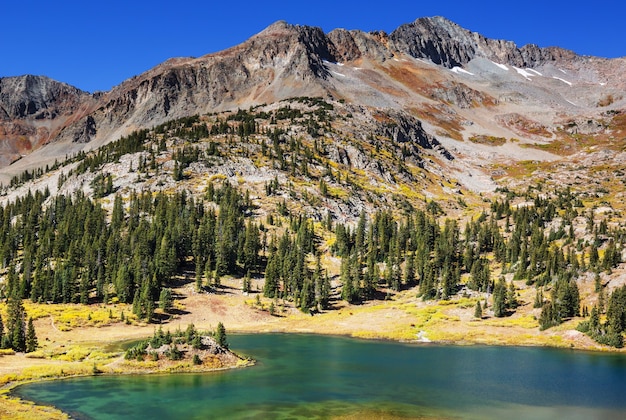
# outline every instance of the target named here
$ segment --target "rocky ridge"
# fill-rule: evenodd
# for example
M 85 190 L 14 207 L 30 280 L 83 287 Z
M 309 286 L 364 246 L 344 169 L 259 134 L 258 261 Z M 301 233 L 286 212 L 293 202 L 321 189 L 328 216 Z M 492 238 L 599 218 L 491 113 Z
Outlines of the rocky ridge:
M 23 154 L 28 154 L 31 150 L 54 140 L 65 126 L 77 123 L 88 111 L 89 106 L 95 97 L 64 83 L 57 82 L 44 76 L 29 76 L 0 78 L 0 166 L 5 166 L 19 158 Z M 91 129 L 75 135 L 78 141 L 88 142 L 96 132 Z
M 493 40 L 465 29 L 442 17 L 422 18 L 401 26 L 392 33 L 337 29 L 327 34 L 318 28 L 278 22 L 241 44 L 224 51 L 196 58 L 171 59 L 140 75 L 125 81 L 110 91 L 92 95 L 58 82 L 32 76 L 0 79 L 0 166 L 5 178 L 78 152 L 93 149 L 138 129 L 151 127 L 176 118 L 244 108 L 300 96 L 333 98 L 368 107 L 408 111 L 425 123 L 424 127 L 430 137 L 460 139 L 487 133 L 503 137 L 520 136 L 505 124 L 493 126 L 499 115 L 520 114 L 531 123 L 547 127 L 552 132 L 568 118 L 596 117 L 607 109 L 620 109 L 626 103 L 621 92 L 624 85 L 621 75 L 626 68 L 624 60 L 583 57 L 559 48 L 540 48 L 535 45 L 519 47 L 509 41 Z M 15 165 L 6 165 L 22 157 Z

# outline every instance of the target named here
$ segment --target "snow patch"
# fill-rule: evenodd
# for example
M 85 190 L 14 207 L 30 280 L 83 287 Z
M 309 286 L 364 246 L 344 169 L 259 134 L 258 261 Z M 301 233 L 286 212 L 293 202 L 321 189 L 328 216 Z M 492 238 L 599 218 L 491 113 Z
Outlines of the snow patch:
M 552 77 L 555 79 L 561 81 L 569 85 L 570 86 L 572 86 L 572 83 L 568 81 L 558 77 L 554 76 Z
M 608 83 L 604 82 L 600 82 L 600 84 L 599 82 L 600 86 L 604 86 Z
M 579 106 L 573 102 L 566 99 L 567 102 L 574 106 L 578 106 L 577 107 Z
M 562 72 L 563 74 L 567 74 L 568 73 L 564 70 L 559 68 L 558 70 Z
M 471 75 L 473 76 L 474 74 L 460 67 L 456 66 L 451 69 L 452 72 L 459 74 L 466 74 Z
M 526 70 L 520 68 L 514 67 L 513 67 L 516 71 L 519 74 L 529 81 L 532 80 L 531 77 L 537 76 Z
M 524 69 L 528 72 L 530 72 L 534 73 L 539 76 L 543 76 L 543 74 L 535 70 L 530 68 L 529 68 Z
M 491 61 L 493 64 L 502 69 L 506 71 L 510 70 L 509 69 L 506 65 L 498 63 Z
M 331 73 L 342 77 L 346 77 L 346 75 L 338 72 L 332 71 L 331 72 Z

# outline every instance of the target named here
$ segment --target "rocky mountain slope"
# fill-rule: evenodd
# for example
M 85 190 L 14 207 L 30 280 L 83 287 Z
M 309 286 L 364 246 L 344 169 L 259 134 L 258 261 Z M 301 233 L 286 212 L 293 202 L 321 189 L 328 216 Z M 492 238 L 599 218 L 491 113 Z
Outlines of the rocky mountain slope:
M 567 335 L 580 338 L 583 332 L 570 331 L 594 308 L 602 314 L 611 293 L 625 284 L 626 136 L 625 60 L 584 57 L 558 48 L 520 47 L 510 42 L 487 39 L 442 18 L 424 18 L 389 33 L 338 29 L 326 34 L 319 29 L 278 22 L 237 47 L 201 57 L 172 59 L 103 93 L 89 94 L 44 78 L 26 77 L 1 79 L 2 127 L 8 165 L 1 168 L 0 204 L 4 206 L 0 252 L 7 290 L 15 271 L 21 279 L 20 293 L 34 302 L 94 302 L 131 304 L 137 318 L 150 320 L 162 288 L 184 283 L 184 298 L 204 308 L 210 292 L 221 290 L 222 280 L 243 297 L 256 292 L 255 308 L 285 314 L 321 310 L 331 312 L 359 302 L 382 302 L 413 317 L 391 336 L 421 340 L 429 322 L 454 327 L 437 339 L 459 342 L 476 322 L 527 337 L 525 330 L 558 326 L 567 312 Z M 595 341 L 616 344 L 614 325 L 596 320 L 585 327 Z M 482 310 L 503 322 L 483 324 Z M 445 300 L 440 309 L 422 301 Z M 548 332 L 529 340 L 540 344 Z
M 487 158 L 496 161 L 514 159 L 523 154 L 538 160 L 554 160 L 554 156 L 543 148 L 523 149 L 527 144 L 544 146 L 559 139 L 565 129 L 578 132 L 604 133 L 611 122 L 611 112 L 622 109 L 626 100 L 623 95 L 626 60 L 583 57 L 559 48 L 540 48 L 535 45 L 519 47 L 509 41 L 493 40 L 465 29 L 441 17 L 418 19 L 389 33 L 338 29 L 326 34 L 321 29 L 278 22 L 241 44 L 221 52 L 197 58 L 174 58 L 103 93 L 89 94 L 45 78 L 28 76 L 0 79 L 0 145 L 3 182 L 27 169 L 45 165 L 83 150 L 91 150 L 138 129 L 148 128 L 176 118 L 249 107 L 301 96 L 333 98 L 370 109 L 387 109 L 403 112 L 421 121 L 426 132 L 459 156 L 469 172 L 479 176 L 485 175 L 476 164 Z M 487 148 L 467 140 L 488 136 L 514 140 L 499 148 Z
M 21 154 L 26 154 L 50 142 L 55 140 L 64 127 L 71 125 L 77 120 L 87 115 L 90 103 L 95 100 L 92 96 L 66 84 L 57 82 L 45 77 L 31 76 L 0 78 L 0 166 L 6 166 L 20 157 Z M 80 133 L 76 132 L 73 140 L 84 142 L 90 141 L 91 131 L 87 129 Z

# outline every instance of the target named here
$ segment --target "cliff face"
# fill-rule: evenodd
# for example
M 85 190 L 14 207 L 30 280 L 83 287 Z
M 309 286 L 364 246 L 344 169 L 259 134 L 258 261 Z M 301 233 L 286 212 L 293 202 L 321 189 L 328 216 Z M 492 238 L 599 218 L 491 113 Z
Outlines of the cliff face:
M 521 67 L 534 67 L 568 55 L 572 57 L 576 54 L 559 49 L 549 48 L 541 48 L 532 44 L 519 48 L 511 41 L 489 39 L 475 32 L 469 31 L 442 17 L 434 18 L 421 18 L 412 23 L 403 25 L 390 34 L 390 39 L 397 50 L 418 58 L 427 58 L 438 64 L 450 68 L 467 64 L 476 57 L 483 57 L 501 63 Z
M 610 79 L 614 88 L 624 87 L 622 74 L 626 66 L 623 61 L 582 57 L 560 48 L 540 48 L 533 44 L 519 48 L 511 41 L 493 40 L 465 29 L 441 17 L 423 18 L 401 26 L 391 33 L 338 29 L 326 34 L 321 29 L 278 22 L 241 44 L 221 52 L 200 57 L 171 59 L 144 73 L 122 83 L 108 92 L 93 95 L 44 77 L 26 76 L 0 79 L 0 168 L 48 143 L 63 143 L 70 154 L 84 147 L 96 147 L 137 129 L 150 127 L 169 120 L 186 116 L 240 108 L 301 96 L 335 96 L 365 105 L 401 108 L 415 107 L 414 102 L 435 100 L 467 109 L 478 103 L 495 103 L 491 96 L 514 97 L 520 89 L 502 83 L 502 78 L 487 81 L 496 92 L 480 92 L 477 87 L 467 87 L 468 80 L 456 80 L 448 69 L 467 66 L 479 59 L 487 59 L 503 65 L 536 69 L 547 66 L 574 71 L 581 81 L 597 85 Z M 426 71 L 415 66 L 399 68 L 394 62 L 403 62 L 405 58 L 424 59 L 438 65 Z M 594 100 L 608 94 L 586 85 L 588 96 Z M 335 68 L 337 62 L 352 65 L 352 76 Z M 459 100 L 459 93 L 474 92 L 469 100 Z M 359 62 L 367 65 L 360 74 Z M 556 90 L 556 97 L 563 92 Z
M 23 154 L 28 154 L 32 149 L 54 140 L 64 126 L 79 117 L 82 110 L 92 102 L 92 96 L 66 84 L 57 82 L 46 77 L 28 76 L 0 78 L 0 166 L 4 166 L 17 159 Z
M 39 120 L 46 119 L 53 119 L 61 114 L 74 112 L 80 103 L 88 94 L 66 84 L 57 82 L 46 77 L 29 75 L 18 77 L 0 78 L 0 120 L 5 121 L 11 119 L 22 119 L 31 118 Z

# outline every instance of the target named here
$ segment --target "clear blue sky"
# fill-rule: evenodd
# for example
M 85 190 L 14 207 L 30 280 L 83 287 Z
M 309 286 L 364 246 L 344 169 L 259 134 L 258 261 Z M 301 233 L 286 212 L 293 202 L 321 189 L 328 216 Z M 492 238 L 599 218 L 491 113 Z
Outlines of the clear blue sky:
M 389 0 L 366 1 L 314 0 L 310 1 L 240 0 L 199 1 L 67 0 L 4 0 L 0 11 L 2 23 L 0 27 L 0 77 L 27 74 L 45 75 L 88 91 L 107 90 L 128 78 L 141 73 L 171 57 L 204 55 L 238 44 L 279 19 L 290 23 L 318 26 L 327 31 L 337 28 L 391 31 L 402 24 L 414 21 L 418 17 L 441 15 L 471 30 L 492 38 L 511 40 L 520 46 L 531 42 L 543 47 L 557 45 L 574 51 L 579 54 L 612 57 L 626 56 L 626 42 L 623 34 L 624 8 L 621 1 L 580 2 L 576 1 L 468 1 L 434 0 L 425 2 Z

